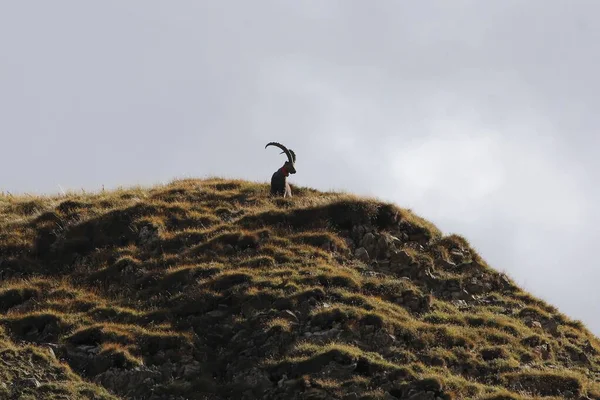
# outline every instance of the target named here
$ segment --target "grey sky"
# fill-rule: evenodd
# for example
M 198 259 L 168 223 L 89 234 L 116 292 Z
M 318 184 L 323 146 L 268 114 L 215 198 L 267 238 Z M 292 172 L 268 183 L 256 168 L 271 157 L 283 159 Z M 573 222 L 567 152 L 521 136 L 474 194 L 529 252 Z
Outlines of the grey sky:
M 596 111 L 600 86 L 598 75 L 600 29 L 596 21 L 600 6 L 596 1 L 375 1 L 121 1 L 83 2 L 74 0 L 23 2 L 0 0 L 0 135 L 4 147 L 0 161 L 0 190 L 35 193 L 72 189 L 154 184 L 178 177 L 215 175 L 265 181 L 283 161 L 277 152 L 263 149 L 266 141 L 279 140 L 297 151 L 299 172 L 291 182 L 326 190 L 336 189 L 379 197 L 410 208 L 446 231 L 464 234 L 495 269 L 506 271 L 527 289 L 600 333 L 598 282 L 600 278 L 594 250 L 600 239 L 597 149 L 600 144 Z

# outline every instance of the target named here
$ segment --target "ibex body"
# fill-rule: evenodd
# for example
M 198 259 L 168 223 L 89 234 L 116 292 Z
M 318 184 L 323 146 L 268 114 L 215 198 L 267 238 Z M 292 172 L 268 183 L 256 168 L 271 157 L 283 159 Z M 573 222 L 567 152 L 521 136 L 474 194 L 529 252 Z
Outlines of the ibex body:
M 290 148 L 289 150 L 281 144 L 276 142 L 270 142 L 265 147 L 265 148 L 271 145 L 278 147 L 283 150 L 282 154 L 284 153 L 287 155 L 288 159 L 281 168 L 276 171 L 272 176 L 271 181 L 270 194 L 274 196 L 285 197 L 292 197 L 291 188 L 287 179 L 288 175 L 296 173 L 295 165 L 296 157 L 295 153 Z
M 287 179 L 289 173 L 284 166 L 273 174 L 271 180 L 271 187 L 270 194 L 275 196 L 292 197 L 291 188 Z

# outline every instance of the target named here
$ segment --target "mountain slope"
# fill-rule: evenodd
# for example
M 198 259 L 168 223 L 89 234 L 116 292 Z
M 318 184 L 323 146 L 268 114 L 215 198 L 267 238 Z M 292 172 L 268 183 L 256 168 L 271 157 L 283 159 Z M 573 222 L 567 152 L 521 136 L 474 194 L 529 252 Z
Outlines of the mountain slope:
M 580 322 L 571 320 L 555 308 L 521 290 L 509 278 L 490 268 L 461 235 L 443 236 L 435 226 L 406 209 L 368 199 L 295 187 L 293 199 L 269 199 L 267 185 L 242 181 L 213 179 L 176 181 L 168 185 L 54 197 L 0 196 L 0 398 L 181 399 L 457 399 L 600 398 L 600 343 Z

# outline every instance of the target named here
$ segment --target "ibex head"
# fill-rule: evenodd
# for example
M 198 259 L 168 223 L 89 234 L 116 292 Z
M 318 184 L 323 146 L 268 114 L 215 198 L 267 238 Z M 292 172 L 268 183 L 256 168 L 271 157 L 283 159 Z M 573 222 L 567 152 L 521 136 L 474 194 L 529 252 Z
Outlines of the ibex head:
M 296 156 L 292 149 L 288 149 L 283 145 L 277 142 L 270 142 L 264 147 L 266 148 L 269 146 L 274 146 L 278 147 L 283 150 L 280 154 L 284 154 L 285 153 L 288 159 L 289 160 L 285 162 L 284 166 L 289 173 L 291 174 L 295 174 L 296 172 L 295 166 Z

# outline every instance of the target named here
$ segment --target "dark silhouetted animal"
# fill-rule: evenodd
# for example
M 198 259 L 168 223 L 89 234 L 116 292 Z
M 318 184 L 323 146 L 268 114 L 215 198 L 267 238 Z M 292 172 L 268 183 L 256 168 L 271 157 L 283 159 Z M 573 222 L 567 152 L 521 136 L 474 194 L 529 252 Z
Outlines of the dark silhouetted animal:
M 287 177 L 291 174 L 295 174 L 296 172 L 295 166 L 296 156 L 294 152 L 290 149 L 288 149 L 283 145 L 277 142 L 270 142 L 264 147 L 275 146 L 283 150 L 281 154 L 285 153 L 288 159 L 281 168 L 276 171 L 272 176 L 271 181 L 270 194 L 274 196 L 287 197 L 292 197 L 291 189 Z

